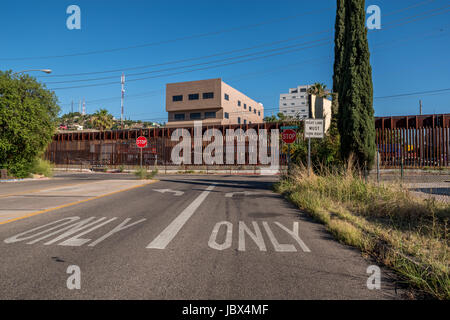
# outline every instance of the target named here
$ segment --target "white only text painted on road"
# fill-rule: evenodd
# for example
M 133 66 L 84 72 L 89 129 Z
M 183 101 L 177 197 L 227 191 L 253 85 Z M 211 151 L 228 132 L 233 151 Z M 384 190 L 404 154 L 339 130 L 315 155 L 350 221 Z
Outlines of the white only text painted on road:
M 81 237 L 118 219 L 115 217 L 105 220 L 108 218 L 103 217 L 96 219 L 96 217 L 90 217 L 80 221 L 80 217 L 76 216 L 61 219 L 30 230 L 26 231 L 4 240 L 5 243 L 15 243 L 30 240 L 26 244 L 34 244 L 44 239 L 46 239 L 59 234 L 59 235 L 43 244 L 50 245 L 62 240 L 58 245 L 69 246 L 81 246 L 90 242 L 89 246 L 94 246 L 116 233 L 138 224 L 146 220 L 147 219 L 142 219 L 129 224 L 128 223 L 131 219 L 127 218 L 117 226 L 96 240 L 91 243 L 92 239 L 82 238 Z
M 222 221 L 215 224 L 208 242 L 208 246 L 217 250 L 223 250 L 231 248 L 232 244 L 233 223 L 226 221 Z M 238 228 L 238 251 L 246 251 L 246 236 L 252 239 L 259 249 L 261 251 L 267 251 L 262 232 L 257 222 L 252 220 L 253 231 L 244 221 L 239 221 Z M 275 235 L 268 222 L 264 221 L 263 220 L 262 225 L 276 252 L 296 252 L 297 250 L 293 244 L 282 244 L 276 239 Z M 298 222 L 293 222 L 293 228 L 291 230 L 278 222 L 274 222 L 274 224 L 291 236 L 304 252 L 312 252 L 310 250 L 299 236 L 299 227 Z M 225 228 L 225 240 L 219 244 L 218 238 L 217 240 L 221 228 Z
M 167 245 L 168 245 L 194 213 L 206 198 L 210 192 L 215 188 L 215 182 L 205 190 L 186 208 L 155 238 L 147 247 L 151 249 L 165 249 Z

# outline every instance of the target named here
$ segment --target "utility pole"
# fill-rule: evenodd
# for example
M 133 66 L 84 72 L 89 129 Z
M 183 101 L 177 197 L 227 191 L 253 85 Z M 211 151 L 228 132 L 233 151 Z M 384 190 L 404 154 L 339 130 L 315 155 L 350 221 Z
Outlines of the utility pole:
M 81 115 L 81 98 L 79 101 L 79 106 L 78 111 Z
M 123 130 L 123 126 L 124 108 L 124 95 L 125 89 L 124 91 L 125 78 L 124 73 L 122 73 L 121 80 L 121 127 Z
M 72 99 L 71 106 L 71 112 L 73 115 L 73 104 L 74 104 Z
M 86 113 L 85 103 L 85 99 L 83 96 L 83 104 L 82 115 L 85 115 Z
M 422 115 L 422 100 L 419 100 L 420 106 L 420 115 Z

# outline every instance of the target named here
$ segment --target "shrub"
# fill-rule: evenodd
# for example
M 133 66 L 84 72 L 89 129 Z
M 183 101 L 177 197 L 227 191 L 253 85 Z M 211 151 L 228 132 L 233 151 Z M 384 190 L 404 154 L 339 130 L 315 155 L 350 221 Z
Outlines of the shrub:
M 149 172 L 144 168 L 140 168 L 135 171 L 135 176 L 139 179 L 143 180 L 144 179 L 153 179 L 156 174 L 158 173 L 158 169 L 155 169 L 150 172 Z
M 47 177 L 49 177 L 53 176 L 53 165 L 48 161 L 39 158 L 34 161 L 31 169 L 31 173 L 36 174 L 43 175 Z

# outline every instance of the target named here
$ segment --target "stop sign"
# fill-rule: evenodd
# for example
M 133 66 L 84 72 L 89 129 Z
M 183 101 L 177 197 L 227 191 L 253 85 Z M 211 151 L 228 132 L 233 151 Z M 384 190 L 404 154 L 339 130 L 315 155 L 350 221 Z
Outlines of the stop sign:
M 147 145 L 147 139 L 145 137 L 141 136 L 136 139 L 136 145 L 140 148 L 145 148 Z
M 291 129 L 287 129 L 289 130 L 284 130 L 281 135 L 282 137 L 283 142 L 287 144 L 292 144 L 296 139 L 296 131 L 295 131 Z

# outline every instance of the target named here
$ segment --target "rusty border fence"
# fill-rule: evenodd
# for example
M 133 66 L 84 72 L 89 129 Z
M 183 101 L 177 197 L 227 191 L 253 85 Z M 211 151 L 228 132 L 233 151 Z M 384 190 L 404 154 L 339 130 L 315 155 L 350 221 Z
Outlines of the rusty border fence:
M 46 151 L 45 158 L 57 165 L 64 166 L 85 166 L 99 165 L 115 167 L 122 165 L 127 166 L 135 166 L 139 164 L 139 151 L 135 144 L 136 137 L 143 136 L 149 138 L 149 145 L 143 149 L 143 162 L 145 166 L 162 165 L 168 166 L 172 165 L 170 158 L 172 148 L 179 142 L 170 140 L 172 132 L 178 128 L 164 128 L 158 128 L 86 132 L 88 131 L 60 133 L 54 136 L 53 141 Z M 376 145 L 380 155 L 380 166 L 384 168 L 397 168 L 450 167 L 450 113 L 445 115 L 386 117 L 375 119 L 376 135 Z M 258 124 L 207 126 L 202 127 L 203 132 L 213 127 L 224 133 L 226 129 L 235 129 L 240 128 L 244 130 L 254 129 L 258 132 L 262 129 L 278 129 L 285 124 L 279 123 L 262 123 Z M 286 165 L 286 155 L 281 152 L 282 148 L 280 143 L 280 166 Z M 248 141 L 246 142 L 245 166 L 250 166 L 249 159 Z M 189 131 L 192 137 L 194 127 L 185 127 Z M 204 149 L 210 142 L 203 142 Z M 236 158 L 237 154 L 235 142 L 234 149 Z M 270 155 L 270 142 L 267 147 Z M 252 166 L 261 166 L 257 164 Z
M 106 166 L 110 167 L 127 166 L 138 166 L 140 161 L 140 152 L 135 143 L 137 137 L 143 136 L 149 139 L 148 147 L 143 148 L 143 166 L 173 166 L 171 159 L 172 148 L 180 142 L 171 140 L 171 133 L 178 128 L 163 128 L 142 129 L 86 132 L 86 131 L 62 133 L 55 135 L 45 154 L 45 158 L 58 166 Z M 226 144 L 225 129 L 236 129 L 240 128 L 244 130 L 253 129 L 258 133 L 261 129 L 266 129 L 270 138 L 270 129 L 278 129 L 283 124 L 277 123 L 262 123 L 258 124 L 234 125 L 214 125 L 202 127 L 202 135 L 206 130 L 214 128 L 219 130 L 224 134 L 223 141 L 224 149 Z M 261 163 L 250 164 L 249 143 L 247 138 L 245 145 L 245 163 L 237 165 L 237 141 L 234 142 L 235 167 L 244 166 L 258 167 Z M 286 156 L 282 155 L 279 159 L 281 166 L 286 165 Z M 192 139 L 191 153 L 191 159 L 194 159 L 194 139 Z M 185 127 L 193 137 L 194 127 Z M 270 155 L 271 144 L 268 140 L 267 149 L 267 154 Z M 210 142 L 202 141 L 202 151 Z M 230 165 L 223 164 L 216 167 L 225 167 Z
M 439 167 L 450 167 L 450 114 L 435 114 L 433 115 L 380 117 L 375 119 L 377 149 L 380 154 L 380 163 L 383 168 L 397 168 L 401 167 L 410 168 Z
M 376 142 L 380 157 L 381 165 L 386 168 L 397 168 L 402 166 L 412 168 L 435 167 L 446 167 L 450 166 L 450 155 L 449 146 L 450 128 L 421 128 L 417 129 L 395 128 L 393 129 L 376 129 Z

